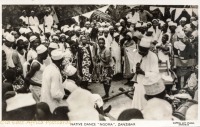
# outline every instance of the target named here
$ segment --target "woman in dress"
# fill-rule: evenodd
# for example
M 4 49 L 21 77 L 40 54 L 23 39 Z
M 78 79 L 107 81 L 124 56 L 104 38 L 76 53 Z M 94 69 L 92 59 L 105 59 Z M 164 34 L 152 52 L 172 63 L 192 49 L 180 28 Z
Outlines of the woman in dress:
M 88 44 L 86 43 L 88 43 L 87 38 L 86 36 L 81 36 L 80 40 L 82 44 L 79 48 L 78 53 L 78 63 L 79 73 L 82 78 L 82 80 L 81 87 L 85 89 L 89 90 L 88 87 L 88 83 L 91 78 L 92 70 L 93 66 L 92 59 L 91 51 Z
M 111 85 L 111 83 L 114 71 L 113 69 L 113 65 L 112 60 L 111 51 L 105 47 L 105 39 L 102 37 L 101 36 L 98 40 L 99 50 L 98 58 L 101 66 L 100 69 L 100 78 L 101 84 L 102 82 L 104 87 L 105 93 L 106 94 L 102 97 L 104 98 L 108 98 L 109 96 L 109 92 Z

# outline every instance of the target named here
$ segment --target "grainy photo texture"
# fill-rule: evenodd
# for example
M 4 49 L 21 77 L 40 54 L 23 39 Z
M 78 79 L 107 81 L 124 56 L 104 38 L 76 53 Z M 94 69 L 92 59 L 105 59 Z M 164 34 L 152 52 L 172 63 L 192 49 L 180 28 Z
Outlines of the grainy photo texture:
M 2 5 L 2 96 L 2 120 L 28 120 L 39 121 L 43 120 L 48 121 L 58 120 L 71 121 L 121 121 L 148 120 L 197 120 L 198 112 L 198 20 L 198 6 L 182 5 Z

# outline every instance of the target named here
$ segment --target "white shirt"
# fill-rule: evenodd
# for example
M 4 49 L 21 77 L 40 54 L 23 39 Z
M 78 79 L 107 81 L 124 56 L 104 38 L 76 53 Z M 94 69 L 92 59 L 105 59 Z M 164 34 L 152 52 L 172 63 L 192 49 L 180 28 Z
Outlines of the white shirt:
M 41 102 L 44 102 L 48 104 L 50 108 L 50 110 L 53 114 L 53 112 L 57 107 L 63 106 L 67 106 L 66 100 L 62 100 L 65 94 L 63 85 L 62 84 L 62 79 L 60 71 L 58 67 L 53 63 L 52 63 L 46 67 L 43 73 L 42 78 L 41 96 Z
M 8 67 L 14 68 L 15 66 L 12 58 L 13 50 L 11 46 L 10 48 L 8 47 L 4 44 L 2 48 L 4 51 L 6 55 L 6 61 L 7 65 L 6 63 L 8 69 Z
M 35 15 L 34 17 L 30 16 L 29 19 L 29 24 L 32 26 L 38 26 L 39 25 L 39 21 L 37 17 Z
M 52 15 L 51 15 L 46 16 L 45 14 L 44 18 L 44 22 L 46 26 L 47 24 L 47 28 L 50 30 L 53 24 L 53 19 Z

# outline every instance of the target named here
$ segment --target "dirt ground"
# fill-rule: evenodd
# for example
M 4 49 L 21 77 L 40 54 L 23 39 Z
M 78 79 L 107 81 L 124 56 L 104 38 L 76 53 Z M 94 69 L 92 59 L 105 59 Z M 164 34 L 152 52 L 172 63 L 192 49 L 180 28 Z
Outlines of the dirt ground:
M 131 108 L 132 100 L 125 95 L 124 94 L 119 96 L 118 96 L 104 103 L 104 108 L 107 108 L 110 104 L 112 107 L 112 108 L 109 114 L 115 118 L 117 119 L 119 115 L 122 111 L 126 109 Z M 112 81 L 111 87 L 110 90 L 110 96 L 114 95 L 120 92 L 119 89 L 121 87 L 125 89 L 129 89 L 130 87 L 123 84 L 126 83 L 126 80 L 121 80 L 119 81 Z M 90 88 L 92 93 L 97 93 L 101 96 L 105 95 L 103 85 L 99 83 L 91 83 L 89 87 Z

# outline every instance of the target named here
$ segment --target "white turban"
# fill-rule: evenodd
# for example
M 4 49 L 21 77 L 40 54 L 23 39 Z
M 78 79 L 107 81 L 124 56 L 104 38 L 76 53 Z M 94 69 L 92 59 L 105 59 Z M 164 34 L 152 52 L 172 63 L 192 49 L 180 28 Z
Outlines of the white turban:
M 104 29 L 101 27 L 97 30 L 100 32 L 103 32 Z
M 64 70 L 67 76 L 71 76 L 75 74 L 77 71 L 77 69 L 73 66 L 70 64 L 66 66 Z
M 125 21 L 124 20 L 124 19 L 120 19 L 120 23 Z
M 56 49 L 58 49 L 59 48 L 57 43 L 52 42 L 49 44 L 49 48 Z
M 63 54 L 61 50 L 57 49 L 55 51 L 54 49 L 51 53 L 51 58 L 54 60 L 59 60 L 63 58 Z
M 119 26 L 120 26 L 120 23 L 117 23 L 114 25 Z
M 47 48 L 43 45 L 42 44 L 40 45 L 36 48 L 37 54 L 41 54 L 45 52 L 46 50 L 47 52 Z
M 88 21 L 84 24 L 89 25 L 91 23 Z
M 143 37 L 140 42 L 139 45 L 139 46 L 147 48 L 150 48 L 151 44 L 151 40 Z
M 33 35 L 33 36 L 30 37 L 29 41 L 32 42 L 37 39 L 37 37 Z
M 6 36 L 6 40 L 10 42 L 14 42 L 15 40 L 14 36 L 10 34 L 7 34 Z
M 103 32 L 104 31 L 105 32 L 109 32 L 109 29 L 108 28 L 104 28 Z
M 125 35 L 127 35 L 131 38 L 134 36 L 131 34 L 133 33 L 129 32 Z
M 113 36 L 115 37 L 119 36 L 119 33 L 115 32 Z

